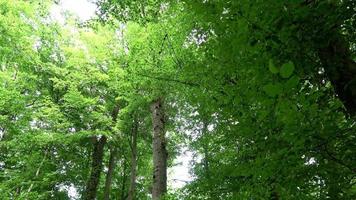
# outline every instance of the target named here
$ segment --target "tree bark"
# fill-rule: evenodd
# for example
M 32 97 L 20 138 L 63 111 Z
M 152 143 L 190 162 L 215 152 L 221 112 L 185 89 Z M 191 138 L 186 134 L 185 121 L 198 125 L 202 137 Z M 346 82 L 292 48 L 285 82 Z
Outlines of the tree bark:
M 319 55 L 322 63 L 324 67 L 326 73 L 334 88 L 335 92 L 344 105 L 348 113 L 353 117 L 356 113 L 356 64 L 352 57 L 347 43 L 343 40 L 342 35 L 335 31 L 332 38 L 329 38 L 329 43 L 324 47 L 319 49 Z
M 126 184 L 126 178 L 127 180 L 126 173 L 126 158 L 124 154 L 123 169 L 123 173 L 122 177 L 123 177 L 122 181 L 121 196 L 121 200 L 125 200 L 126 194 L 125 195 L 126 186 L 125 188 Z
M 208 124 L 205 119 L 203 122 L 202 135 L 205 139 L 204 138 L 203 143 L 204 157 L 203 162 L 205 174 L 207 179 L 210 181 L 210 175 L 209 162 L 210 156 L 208 146 L 209 146 L 208 142 L 206 138 L 208 137 Z
M 113 147 L 110 152 L 110 155 L 108 167 L 108 171 L 106 177 L 104 193 L 104 200 L 109 200 L 110 198 L 111 187 L 113 174 L 115 166 L 116 157 L 117 151 L 115 147 Z
M 137 119 L 134 119 L 132 130 L 131 141 L 131 168 L 130 183 L 130 187 L 127 200 L 133 200 L 135 199 L 136 181 L 137 160 L 137 142 L 138 124 Z
M 95 200 L 96 198 L 97 189 L 99 184 L 101 172 L 103 167 L 104 147 L 106 143 L 107 139 L 105 136 L 101 136 L 100 138 L 95 140 L 94 145 L 93 153 L 92 154 L 92 158 L 91 173 L 86 185 L 86 191 L 84 197 L 85 200 Z
M 105 185 L 104 192 L 104 200 L 108 200 L 110 199 L 110 195 L 112 180 L 115 167 L 116 156 L 117 152 L 117 148 L 115 146 L 110 149 L 110 155 L 108 167 L 108 171 L 106 175 Z M 112 120 L 114 127 L 117 120 L 118 114 L 120 110 L 119 104 L 117 103 L 114 107 L 112 112 L 111 114 Z
M 163 107 L 163 102 L 162 98 L 157 98 L 151 105 L 152 116 L 153 130 L 153 161 L 154 169 L 153 176 L 152 199 L 155 200 L 160 200 L 167 190 L 167 160 L 168 154 L 166 149 L 165 128 L 165 119 Z

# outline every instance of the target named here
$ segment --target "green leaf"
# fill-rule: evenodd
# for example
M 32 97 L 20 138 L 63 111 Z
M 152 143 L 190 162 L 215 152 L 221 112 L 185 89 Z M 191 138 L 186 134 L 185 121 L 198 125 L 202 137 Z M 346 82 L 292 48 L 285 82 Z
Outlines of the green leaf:
M 270 59 L 269 62 L 269 69 L 271 73 L 276 74 L 280 71 L 279 70 L 274 64 L 272 59 Z
M 297 76 L 292 76 L 285 84 L 285 88 L 288 90 L 290 90 L 294 88 L 299 84 L 300 78 Z
M 280 76 L 283 78 L 289 78 L 293 73 L 295 67 L 294 66 L 293 62 L 289 61 L 288 63 L 283 64 L 280 70 Z
M 282 88 L 281 84 L 270 84 L 272 83 L 265 85 L 263 88 L 263 89 L 266 93 L 268 95 L 271 97 L 274 97 L 278 95 L 282 92 Z

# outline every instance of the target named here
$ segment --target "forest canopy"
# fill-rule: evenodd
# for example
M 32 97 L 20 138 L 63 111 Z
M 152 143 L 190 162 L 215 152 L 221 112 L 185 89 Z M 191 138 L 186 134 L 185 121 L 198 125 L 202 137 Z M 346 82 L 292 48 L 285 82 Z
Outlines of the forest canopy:
M 88 20 L 82 20 L 69 11 L 60 13 L 61 21 L 53 18 L 53 8 L 60 6 L 63 0 L 0 0 L 0 200 L 37 200 L 60 199 L 107 200 L 111 199 L 130 200 L 243 200 L 260 199 L 273 200 L 356 199 L 356 1 L 349 0 L 93 0 L 97 12 Z M 182 177 L 172 180 L 169 170 L 174 170 L 182 162 L 189 162 L 189 181 Z

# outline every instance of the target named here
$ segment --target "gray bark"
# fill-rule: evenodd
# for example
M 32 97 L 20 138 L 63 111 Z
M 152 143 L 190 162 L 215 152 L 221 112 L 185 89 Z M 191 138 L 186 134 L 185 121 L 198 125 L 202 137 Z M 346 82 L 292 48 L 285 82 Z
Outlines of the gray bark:
M 86 185 L 86 190 L 84 195 L 84 199 L 87 200 L 94 200 L 96 199 L 97 189 L 99 184 L 101 172 L 103 167 L 104 147 L 106 143 L 107 139 L 105 136 L 101 136 L 100 139 L 95 139 L 93 151 L 92 156 L 92 158 L 91 173 Z
M 162 98 L 157 98 L 151 105 L 152 116 L 153 130 L 153 161 L 154 169 L 153 176 L 152 199 L 155 200 L 160 200 L 167 191 L 167 160 L 168 154 L 166 149 L 165 126 L 165 119 L 163 106 L 163 102 Z
M 126 194 L 126 186 L 125 188 L 126 184 L 126 180 L 127 178 L 126 173 L 126 169 L 127 165 L 126 162 L 126 158 L 124 155 L 123 168 L 123 172 L 122 177 L 123 177 L 122 181 L 121 196 L 121 200 L 125 200 L 127 195 Z
M 106 177 L 104 193 L 104 200 L 109 200 L 110 198 L 111 187 L 113 175 L 114 170 L 115 166 L 116 156 L 117 152 L 115 147 L 114 146 L 110 152 L 110 156 L 109 160 L 108 171 Z
M 109 160 L 108 171 L 106 177 L 104 192 L 104 200 L 108 200 L 110 199 L 110 195 L 112 180 L 115 167 L 115 163 L 116 159 L 117 149 L 116 147 L 112 147 L 110 150 L 110 156 Z M 118 114 L 120 110 L 119 104 L 117 103 L 114 107 L 114 108 L 111 114 L 113 125 L 114 127 L 117 120 Z
M 136 183 L 137 163 L 137 141 L 138 123 L 136 119 L 135 119 L 133 123 L 131 139 L 131 167 L 130 182 L 130 186 L 127 200 L 134 200 L 135 198 Z

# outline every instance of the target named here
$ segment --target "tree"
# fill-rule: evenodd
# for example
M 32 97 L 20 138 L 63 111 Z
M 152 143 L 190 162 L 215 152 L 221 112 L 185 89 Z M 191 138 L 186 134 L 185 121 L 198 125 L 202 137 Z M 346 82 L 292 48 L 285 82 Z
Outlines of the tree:
M 355 94 L 355 2 L 350 0 L 320 1 L 277 1 L 273 0 L 259 1 L 244 0 L 234 1 L 184 1 L 122 1 L 104 0 L 98 1 L 98 17 L 84 23 L 67 13 L 64 25 L 50 19 L 51 1 L 0 1 L 0 199 L 195 199 L 355 199 Z M 194 156 L 189 166 L 193 179 L 180 189 L 172 189 L 168 183 L 167 169 L 173 166 L 175 157 L 186 149 Z

